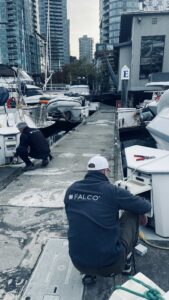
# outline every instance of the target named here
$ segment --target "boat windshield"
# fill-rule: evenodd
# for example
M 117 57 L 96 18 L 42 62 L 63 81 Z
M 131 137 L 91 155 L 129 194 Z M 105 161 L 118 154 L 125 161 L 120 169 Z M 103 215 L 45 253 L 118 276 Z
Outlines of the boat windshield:
M 43 95 L 43 91 L 40 89 L 36 89 L 32 88 L 34 89 L 27 89 L 26 92 L 26 96 L 28 97 L 38 95 Z

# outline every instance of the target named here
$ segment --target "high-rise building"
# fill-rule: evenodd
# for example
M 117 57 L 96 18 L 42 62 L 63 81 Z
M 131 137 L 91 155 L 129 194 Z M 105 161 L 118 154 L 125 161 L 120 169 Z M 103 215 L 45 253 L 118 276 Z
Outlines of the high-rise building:
M 32 74 L 36 74 L 40 73 L 39 50 L 39 46 L 37 34 L 38 30 L 37 5 L 36 0 L 25 1 L 21 0 L 0 0 L 0 32 L 1 36 L 0 49 L 0 62 L 7 64 L 11 66 L 16 66 L 22 68 L 28 72 Z
M 8 59 L 7 42 L 7 34 L 6 29 L 7 25 L 7 21 L 6 17 L 7 17 L 6 5 L 6 1 L 4 0 L 0 0 L 0 8 L 1 6 L 0 13 L 0 34 L 1 38 L 0 47 L 0 62 L 6 64 L 8 63 Z
M 85 58 L 88 63 L 92 63 L 93 57 L 93 38 L 91 38 L 86 35 L 82 36 L 84 37 L 79 38 L 79 57 L 80 59 L 84 59 Z
M 120 28 L 121 14 L 124 12 L 130 12 L 138 10 L 139 6 L 138 4 L 139 0 L 100 0 L 100 42 L 102 43 L 111 44 L 115 44 L 119 42 L 119 34 Z
M 46 39 L 47 55 L 46 55 L 48 67 L 51 70 L 58 70 L 64 65 L 70 63 L 69 42 L 69 21 L 67 18 L 67 0 L 39 0 L 39 8 L 40 28 L 40 32 L 42 36 Z
M 155 11 L 159 10 L 163 11 L 165 10 L 169 10 L 169 0 L 100 0 L 100 42 L 104 44 L 104 43 L 109 44 L 117 44 L 119 41 L 119 35 L 121 18 L 121 14 L 125 13 L 126 12 L 132 12 L 141 10 L 148 11 Z

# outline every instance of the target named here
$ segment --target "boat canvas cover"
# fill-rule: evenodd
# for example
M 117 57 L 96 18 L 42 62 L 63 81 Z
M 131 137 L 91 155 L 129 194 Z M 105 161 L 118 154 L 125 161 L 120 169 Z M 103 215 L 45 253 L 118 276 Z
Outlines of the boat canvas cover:
M 5 104 L 7 101 L 9 97 L 9 93 L 8 89 L 4 88 L 5 87 L 0 87 L 0 106 L 6 105 Z
M 2 64 L 0 64 L 0 77 L 15 77 L 17 75 L 14 69 L 6 65 Z

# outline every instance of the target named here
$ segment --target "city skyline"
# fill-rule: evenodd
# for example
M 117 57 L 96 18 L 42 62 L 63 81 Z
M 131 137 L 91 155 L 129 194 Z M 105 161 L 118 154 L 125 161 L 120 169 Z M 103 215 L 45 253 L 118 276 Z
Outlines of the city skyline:
M 76 56 L 79 57 L 79 38 L 83 36 L 83 35 L 87 35 L 89 37 L 94 39 L 94 45 L 99 42 L 99 0 L 78 0 L 78 2 L 74 0 L 67 0 L 68 12 L 68 19 L 70 19 L 70 52 L 72 56 Z M 95 45 L 94 48 L 95 50 Z

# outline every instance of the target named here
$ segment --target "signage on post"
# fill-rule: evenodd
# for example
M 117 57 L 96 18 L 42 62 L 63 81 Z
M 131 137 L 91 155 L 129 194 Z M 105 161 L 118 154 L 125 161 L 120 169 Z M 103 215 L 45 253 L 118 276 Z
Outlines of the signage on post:
M 124 65 L 121 70 L 121 80 L 129 80 L 130 76 L 130 70 L 127 65 Z

